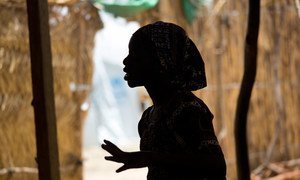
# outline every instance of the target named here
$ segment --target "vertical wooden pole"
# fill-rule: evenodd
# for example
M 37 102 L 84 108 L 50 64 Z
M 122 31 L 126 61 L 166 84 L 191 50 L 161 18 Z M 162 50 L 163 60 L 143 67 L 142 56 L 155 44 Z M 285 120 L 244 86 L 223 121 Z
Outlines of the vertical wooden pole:
M 32 104 L 34 109 L 36 136 L 37 158 L 39 173 L 39 179 L 44 180 L 60 180 L 59 169 L 59 164 L 57 140 L 55 108 L 54 103 L 53 80 L 52 72 L 51 51 L 49 30 L 48 5 L 47 0 L 27 0 L 27 5 L 28 21 L 30 45 L 31 67 L 32 78 L 33 100 Z
M 241 86 L 240 93 L 238 99 L 235 121 L 235 134 L 236 152 L 237 166 L 238 176 L 238 180 L 250 180 L 250 172 L 248 152 L 247 135 L 247 118 L 250 101 L 252 91 L 255 80 L 256 75 L 257 63 L 257 44 L 259 28 L 260 12 L 260 0 L 249 0 L 248 21 L 246 37 L 245 41 L 244 58 L 244 73 Z

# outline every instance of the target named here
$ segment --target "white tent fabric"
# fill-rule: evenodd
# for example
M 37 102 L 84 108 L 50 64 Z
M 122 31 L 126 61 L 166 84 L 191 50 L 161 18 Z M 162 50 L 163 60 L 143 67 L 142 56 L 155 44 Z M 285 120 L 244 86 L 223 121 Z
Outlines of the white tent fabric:
M 84 129 L 84 146 L 96 146 L 104 139 L 108 139 L 118 143 L 126 143 L 127 140 L 138 139 L 137 124 L 141 114 L 137 91 L 128 87 L 126 82 L 123 80 L 124 74 L 122 61 L 127 56 L 128 50 L 128 42 L 133 32 L 139 28 L 139 24 L 132 22 L 128 22 L 122 18 L 115 18 L 111 15 L 104 12 L 100 12 L 101 18 L 104 24 L 104 28 L 97 33 L 95 38 L 94 61 L 94 65 L 93 86 L 91 94 L 89 98 L 90 103 L 90 107 Z

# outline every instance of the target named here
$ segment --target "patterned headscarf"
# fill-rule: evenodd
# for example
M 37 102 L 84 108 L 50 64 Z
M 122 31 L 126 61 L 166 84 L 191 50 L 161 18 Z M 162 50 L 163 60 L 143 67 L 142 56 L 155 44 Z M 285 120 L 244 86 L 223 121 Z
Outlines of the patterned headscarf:
M 179 26 L 172 23 L 168 23 L 160 21 L 150 24 L 149 24 L 140 28 L 135 34 L 141 33 L 143 37 L 149 40 L 156 53 L 161 65 L 160 71 L 167 75 L 172 85 L 181 89 L 191 91 L 203 88 L 207 86 L 206 80 L 204 63 L 199 51 L 191 39 L 187 35 L 185 31 Z

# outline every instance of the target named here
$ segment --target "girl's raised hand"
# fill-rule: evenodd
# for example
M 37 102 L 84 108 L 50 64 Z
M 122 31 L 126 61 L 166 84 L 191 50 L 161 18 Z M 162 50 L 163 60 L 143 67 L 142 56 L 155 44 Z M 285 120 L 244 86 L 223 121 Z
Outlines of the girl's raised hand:
M 110 156 L 105 156 L 105 159 L 111 161 L 117 162 L 120 163 L 124 163 L 124 165 L 120 167 L 120 168 L 116 170 L 117 173 L 128 169 L 135 168 L 139 168 L 147 166 L 147 159 L 144 153 L 138 152 L 125 152 L 120 149 L 114 144 L 107 140 L 104 140 L 104 144 L 101 145 L 101 147 L 109 153 L 112 155 Z

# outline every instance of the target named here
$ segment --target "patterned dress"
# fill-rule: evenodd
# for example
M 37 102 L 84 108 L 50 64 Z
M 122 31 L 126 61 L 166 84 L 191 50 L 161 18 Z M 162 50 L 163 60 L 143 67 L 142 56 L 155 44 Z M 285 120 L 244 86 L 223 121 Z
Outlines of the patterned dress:
M 225 166 L 218 170 L 211 170 L 215 176 L 208 175 L 206 170 L 202 170 L 196 167 L 193 168 L 181 167 L 152 166 L 148 167 L 148 171 L 147 180 L 189 180 L 212 179 L 225 179 L 226 167 L 224 157 L 214 132 L 212 122 L 213 116 L 204 102 L 189 92 L 181 92 L 169 102 L 167 104 L 160 107 L 156 107 L 152 106 L 145 110 L 139 123 L 140 147 L 141 151 L 150 151 L 164 153 L 193 153 L 198 152 L 206 154 L 213 153 L 218 161 L 222 161 Z

